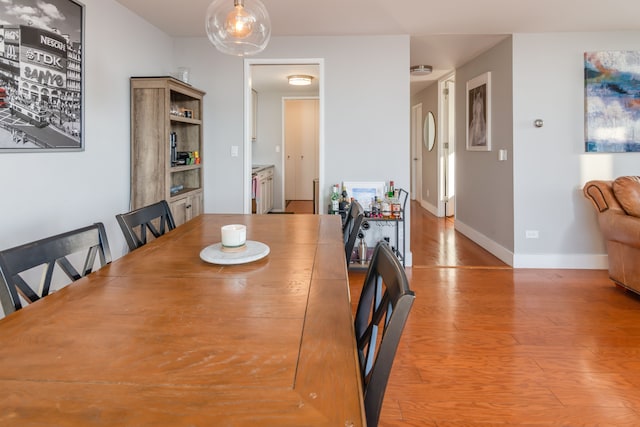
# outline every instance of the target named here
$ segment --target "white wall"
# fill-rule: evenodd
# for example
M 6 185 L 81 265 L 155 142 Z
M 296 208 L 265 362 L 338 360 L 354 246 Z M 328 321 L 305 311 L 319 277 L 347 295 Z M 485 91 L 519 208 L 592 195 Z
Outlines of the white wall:
M 85 43 L 85 151 L 57 153 L 0 153 L 0 176 L 4 195 L 0 210 L 0 250 L 97 221 L 105 222 L 115 258 L 125 252 L 125 245 L 113 216 L 129 209 L 129 77 L 133 75 L 167 75 L 179 65 L 190 66 L 193 85 L 205 89 L 205 211 L 210 212 L 238 212 L 242 211 L 243 153 L 243 59 L 219 54 L 206 38 L 173 40 L 113 0 L 85 0 L 86 12 Z M 620 33 L 598 33 L 518 34 L 513 37 L 513 118 L 504 129 L 513 128 L 513 150 L 509 153 L 513 163 L 513 250 L 515 267 L 565 267 L 604 268 L 606 264 L 605 250 L 593 210 L 579 190 L 587 180 L 638 173 L 639 154 L 585 154 L 583 131 L 583 51 L 637 49 L 640 43 L 640 32 Z M 323 58 L 325 62 L 325 142 L 324 196 L 331 183 L 346 180 L 396 180 L 396 185 L 409 188 L 410 137 L 409 67 L 409 38 L 405 36 L 355 37 L 274 37 L 262 58 Z M 477 227 L 477 231 L 507 249 L 509 243 L 491 235 L 493 228 Z M 477 61 L 466 75 L 458 73 L 458 86 L 482 68 Z M 540 239 L 524 239 L 525 230 L 539 230 Z M 499 83 L 505 100 L 508 88 L 493 75 L 494 89 Z M 229 157 L 232 144 L 241 147 L 238 159 Z M 542 129 L 533 128 L 532 122 L 539 117 L 546 122 Z M 463 220 L 472 224 L 477 203 Z M 492 223 L 504 226 L 504 221 L 493 218 Z M 487 65 L 504 61 L 496 56 Z M 497 166 L 492 152 L 489 166 Z M 503 135 L 493 146 L 507 141 Z
M 0 180 L 2 187 L 2 201 L 0 205 L 0 250 L 100 221 L 106 225 L 113 256 L 117 257 L 124 253 L 126 246 L 115 220 L 115 214 L 129 210 L 129 77 L 133 75 L 155 75 L 165 73 L 174 68 L 171 59 L 172 39 L 113 0 L 83 0 L 86 13 L 84 54 L 85 102 L 85 151 L 53 153 L 0 153 Z
M 606 250 L 598 227 L 594 209 L 582 194 L 582 187 L 589 179 L 612 179 L 620 175 L 639 175 L 640 153 L 610 154 L 584 154 L 584 51 L 638 50 L 640 43 L 640 32 L 619 33 L 585 33 L 517 34 L 513 37 L 513 76 L 514 97 L 513 101 L 514 163 L 514 218 L 515 254 L 514 267 L 606 268 Z M 539 230 L 539 239 L 525 239 L 525 230 Z M 545 121 L 543 128 L 534 128 L 533 121 L 539 118 Z
M 126 248 L 114 216 L 129 209 L 129 76 L 167 75 L 181 65 L 190 66 L 192 84 L 209 92 L 205 98 L 204 139 L 205 211 L 210 212 L 242 212 L 243 179 L 243 59 L 218 53 L 206 38 L 172 39 L 113 0 L 86 0 L 85 55 L 85 151 L 70 153 L 0 153 L 0 178 L 3 184 L 3 201 L 0 210 L 0 249 L 6 248 L 98 221 L 105 223 L 115 259 L 124 253 Z M 409 137 L 409 38 L 405 36 L 351 37 L 273 38 L 267 50 L 261 56 L 265 58 L 326 58 L 326 167 L 324 172 L 327 191 L 329 183 L 345 180 L 395 180 L 397 185 L 408 187 Z M 231 145 L 239 145 L 241 155 L 235 159 L 230 156 Z
M 324 170 L 320 172 L 321 179 L 325 177 L 320 193 L 327 203 L 331 184 L 346 181 L 385 181 L 394 180 L 397 186 L 409 188 L 410 137 L 409 64 L 409 36 L 360 36 L 356 37 L 273 37 L 267 49 L 256 57 L 263 59 L 297 59 L 320 58 L 325 61 L 324 75 L 325 91 L 323 97 L 325 128 Z M 176 64 L 187 64 L 191 67 L 194 85 L 206 91 L 204 119 L 205 146 L 204 150 L 205 212 L 243 212 L 243 184 L 245 177 L 243 166 L 243 110 L 244 82 L 242 58 L 219 54 L 206 38 L 185 38 L 176 40 L 175 53 Z M 230 156 L 232 145 L 240 146 L 240 156 L 235 158 Z

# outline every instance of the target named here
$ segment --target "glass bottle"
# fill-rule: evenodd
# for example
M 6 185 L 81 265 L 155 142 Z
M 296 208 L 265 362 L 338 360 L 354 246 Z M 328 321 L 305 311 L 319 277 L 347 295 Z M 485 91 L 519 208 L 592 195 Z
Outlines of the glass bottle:
M 331 202 L 331 209 L 333 214 L 339 214 L 339 201 L 340 197 L 339 192 L 339 188 L 337 184 L 332 187 Z
M 394 218 L 399 219 L 401 216 L 401 207 L 399 199 L 399 192 L 400 191 L 396 190 L 392 197 L 390 201 L 391 205 L 391 216 Z
M 346 188 L 346 187 L 343 183 L 342 190 L 340 195 L 339 204 L 339 210 L 341 213 L 345 213 L 347 211 L 349 203 L 348 194 Z
M 381 202 L 381 209 L 382 217 L 387 218 L 391 217 L 391 205 L 390 200 L 389 198 L 385 196 L 385 197 Z

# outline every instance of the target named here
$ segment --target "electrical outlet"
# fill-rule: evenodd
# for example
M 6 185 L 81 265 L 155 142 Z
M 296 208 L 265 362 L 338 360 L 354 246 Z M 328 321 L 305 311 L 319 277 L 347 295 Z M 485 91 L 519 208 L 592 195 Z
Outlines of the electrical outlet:
M 539 234 L 538 230 L 526 230 L 525 233 L 525 237 L 528 239 L 537 239 L 539 238 Z

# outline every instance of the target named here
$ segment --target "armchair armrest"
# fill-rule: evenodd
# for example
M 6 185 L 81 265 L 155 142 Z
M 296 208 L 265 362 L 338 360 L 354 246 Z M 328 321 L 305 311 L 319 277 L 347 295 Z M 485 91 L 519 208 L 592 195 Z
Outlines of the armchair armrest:
M 585 197 L 591 201 L 598 213 L 602 213 L 609 210 L 618 211 L 623 214 L 626 214 L 617 200 L 613 192 L 612 185 L 613 181 L 592 180 L 586 183 L 583 188 L 583 193 Z

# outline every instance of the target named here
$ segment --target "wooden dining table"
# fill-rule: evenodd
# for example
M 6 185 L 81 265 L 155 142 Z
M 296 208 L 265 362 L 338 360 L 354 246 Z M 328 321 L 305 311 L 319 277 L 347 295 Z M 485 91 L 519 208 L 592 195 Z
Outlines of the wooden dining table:
M 240 215 L 203 214 L 93 273 L 0 320 L 0 425 L 20 426 L 340 426 L 365 426 L 361 378 L 358 366 L 344 249 L 338 215 Z M 220 241 L 220 226 L 237 223 L 247 225 L 247 240 L 266 244 L 271 252 L 260 260 L 242 264 L 220 265 L 203 261 L 199 255 L 202 249 Z

